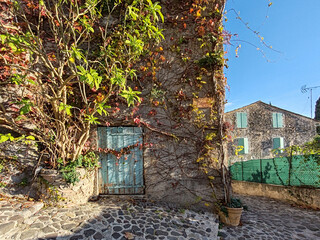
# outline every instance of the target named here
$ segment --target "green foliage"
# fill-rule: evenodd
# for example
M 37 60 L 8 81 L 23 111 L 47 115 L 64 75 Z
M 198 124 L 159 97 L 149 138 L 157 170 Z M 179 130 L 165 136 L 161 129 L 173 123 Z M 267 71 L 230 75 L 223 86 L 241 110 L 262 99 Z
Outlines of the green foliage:
M 141 102 L 139 101 L 141 101 L 138 95 L 139 94 L 141 94 L 141 92 L 137 91 L 133 91 L 130 86 L 129 88 L 128 86 L 128 90 L 124 90 L 119 94 L 124 98 L 125 98 L 128 104 L 128 106 L 134 105 L 135 101 Z
M 248 208 L 244 205 L 243 205 L 242 201 L 238 198 L 231 197 L 230 201 L 227 205 L 227 207 L 232 208 L 243 208 L 241 207 Z
M 20 109 L 20 115 L 23 115 L 29 113 L 31 111 L 31 107 L 34 106 L 32 102 L 28 99 L 22 99 L 21 101 L 15 102 L 19 105 L 23 105 L 22 106 Z
M 28 178 L 23 178 L 19 184 L 17 185 L 24 187 L 28 185 L 29 185 L 29 181 Z
M 224 58 L 223 51 L 216 51 L 218 52 L 211 53 L 207 53 L 205 57 L 202 58 L 197 62 L 199 66 L 205 68 L 214 67 L 218 68 L 223 66 L 224 62 Z
M 31 144 L 33 140 L 34 141 L 35 141 L 35 137 L 30 135 L 28 136 L 23 135 L 19 137 L 14 137 L 9 133 L 7 134 L 0 134 L 0 143 L 7 142 L 5 141 L 9 141 L 14 142 L 12 141 L 20 142 L 18 141 L 23 142 L 27 144 Z
M 15 119 L 10 127 L 19 128 L 20 132 L 31 132 L 46 148 L 46 152 L 50 154 L 50 164 L 56 169 L 57 161 L 70 162 L 71 169 L 81 154 L 84 145 L 88 140 L 91 126 L 99 123 L 99 115 L 109 115 L 107 109 L 119 105 L 120 98 L 124 99 L 130 107 L 140 100 L 139 96 L 140 92 L 130 88 L 130 81 L 135 81 L 137 77 L 134 67 L 142 56 L 148 56 L 151 44 L 155 45 L 163 39 L 162 31 L 158 26 L 158 22 L 164 20 L 159 3 L 148 0 L 90 0 L 77 2 L 54 0 L 49 2 L 40 0 L 39 6 L 32 4 L 26 4 L 16 1 L 8 7 L 11 16 L 19 22 L 10 24 L 2 25 L 0 39 L 5 57 L 1 58 L 9 69 L 8 74 L 13 73 L 9 78 L 11 82 L 28 88 L 30 97 L 18 96 L 20 108 L 20 117 Z M 36 126 L 32 129 L 25 129 L 25 122 L 31 122 Z M 68 178 L 77 178 L 71 171 L 65 171 L 69 174 Z M 2 136 L 1 141 L 7 141 L 9 136 Z M 16 28 L 20 23 L 24 28 Z M 30 84 L 38 86 L 30 89 Z M 35 29 L 44 29 L 39 32 Z M 50 42 L 50 47 L 45 43 Z
M 0 188 L 3 188 L 7 186 L 7 184 L 1 181 L 0 182 Z
M 77 67 L 79 71 L 78 73 L 80 77 L 80 80 L 85 83 L 89 85 L 90 87 L 91 88 L 95 88 L 97 91 L 99 88 L 103 78 L 101 76 L 100 77 L 98 73 L 95 69 L 89 68 L 91 69 L 87 70 L 82 66 L 77 66 Z
M 284 156 L 303 155 L 314 155 L 312 154 L 320 155 L 320 135 L 316 135 L 313 140 L 304 144 L 301 146 L 297 145 L 293 145 L 283 149 L 281 149 L 281 154 L 278 152 L 274 152 L 279 154 L 278 155 Z
M 59 108 L 59 112 L 65 111 L 68 116 L 69 116 L 73 115 L 71 113 L 72 106 L 66 104 L 60 103 Z
M 62 176 L 67 183 L 74 184 L 78 182 L 79 182 L 79 173 L 77 173 L 76 169 L 82 167 L 90 171 L 95 169 L 98 165 L 98 156 L 93 152 L 88 152 L 88 153 L 84 155 L 80 155 L 78 159 L 77 160 L 72 162 L 68 162 L 65 166 L 61 158 L 57 160 L 59 172 L 63 175 Z

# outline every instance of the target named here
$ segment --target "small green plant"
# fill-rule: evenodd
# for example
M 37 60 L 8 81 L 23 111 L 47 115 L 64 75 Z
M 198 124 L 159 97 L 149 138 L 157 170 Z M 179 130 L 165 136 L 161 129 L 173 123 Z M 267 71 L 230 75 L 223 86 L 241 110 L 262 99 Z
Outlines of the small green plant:
M 83 167 L 89 171 L 95 169 L 98 165 L 98 156 L 93 152 L 88 152 L 88 153 L 84 155 L 80 155 L 78 159 L 65 165 L 64 166 L 63 161 L 61 158 L 57 159 L 58 167 L 59 171 L 62 175 L 62 176 L 67 183 L 74 184 L 80 180 L 79 177 L 79 173 L 77 173 L 76 169 L 80 167 Z
M 248 207 L 242 203 L 242 201 L 238 198 L 231 197 L 229 202 L 225 205 L 221 205 L 220 207 L 220 211 L 223 212 L 226 217 L 228 217 L 228 212 L 227 207 L 230 208 L 243 208 L 244 210 L 248 210 Z
M 212 66 L 217 67 L 222 67 L 224 63 L 223 52 L 221 51 L 217 51 L 219 52 L 207 53 L 206 56 L 197 61 L 197 63 L 200 67 L 207 68 Z
M 25 179 L 24 177 L 18 185 L 23 187 L 28 185 L 29 184 L 29 180 L 25 177 Z
M 179 209 L 179 212 L 182 214 L 184 214 L 186 210 L 184 209 Z
M 179 46 L 180 44 L 184 44 L 188 43 L 188 40 L 184 37 L 180 37 L 178 41 Z
M 7 184 L 3 182 L 0 181 L 0 188 L 3 188 L 7 186 Z
M 227 204 L 227 207 L 232 208 L 239 208 L 243 207 L 244 209 L 247 208 L 245 205 L 244 206 L 242 202 L 239 198 L 235 198 L 231 197 L 231 201 Z

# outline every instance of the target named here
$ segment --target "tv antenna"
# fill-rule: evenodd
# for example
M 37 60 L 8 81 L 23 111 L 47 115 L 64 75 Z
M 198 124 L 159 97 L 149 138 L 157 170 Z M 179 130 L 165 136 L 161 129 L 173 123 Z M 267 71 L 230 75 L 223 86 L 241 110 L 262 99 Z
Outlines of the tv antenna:
M 310 91 L 311 108 L 311 119 L 312 117 L 312 90 L 320 87 L 320 86 L 310 87 L 306 87 L 306 85 L 303 85 L 301 88 L 301 92 L 303 93 L 307 93 L 305 92 Z

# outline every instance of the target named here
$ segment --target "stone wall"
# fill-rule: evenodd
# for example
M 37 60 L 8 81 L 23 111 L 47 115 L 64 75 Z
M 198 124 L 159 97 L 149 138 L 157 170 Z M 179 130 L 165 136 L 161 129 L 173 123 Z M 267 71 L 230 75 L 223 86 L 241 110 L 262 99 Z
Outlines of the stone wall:
M 222 197 L 223 188 L 218 170 L 223 157 L 221 148 L 222 140 L 218 136 L 220 125 L 218 113 L 223 108 L 224 90 L 224 80 L 220 79 L 214 75 L 218 67 L 214 66 L 206 69 L 198 64 L 199 60 L 205 57 L 208 49 L 199 47 L 203 44 L 198 40 L 201 36 L 193 13 L 189 12 L 193 1 L 162 0 L 162 10 L 165 20 L 162 26 L 165 39 L 152 51 L 157 54 L 152 55 L 153 60 L 144 59 L 139 64 L 143 67 L 149 66 L 149 70 L 138 74 L 139 82 L 133 84 L 131 88 L 142 91 L 143 100 L 138 108 L 129 108 L 124 105 L 118 105 L 119 113 L 111 114 L 102 120 L 102 126 L 141 126 L 144 130 L 144 143 L 148 145 L 144 147 L 144 166 L 145 196 L 151 199 L 171 202 L 190 207 L 194 205 L 205 207 L 204 203 L 211 203 L 216 200 L 212 197 L 210 181 L 214 183 L 215 190 L 218 198 Z M 213 182 L 201 169 L 201 165 L 197 161 L 204 149 L 206 133 L 216 133 L 212 154 L 213 161 L 208 166 L 210 176 L 214 177 Z M 215 103 L 200 109 L 201 117 L 195 113 L 193 103 L 196 98 L 205 99 L 210 99 Z M 200 118 L 206 127 L 198 127 L 196 121 Z M 91 139 L 93 144 L 97 143 L 94 132 Z M 215 1 L 222 6 L 223 1 Z M 157 71 L 152 73 L 153 66 Z M 209 12 L 207 18 L 211 17 Z M 209 1 L 212 5 L 214 1 Z M 217 22 L 215 26 L 221 24 Z
M 0 181 L 2 186 L 0 188 L 0 192 L 4 194 L 14 195 L 18 195 L 20 194 L 24 195 L 28 194 L 32 197 L 36 197 L 34 189 L 30 189 L 31 185 L 35 168 L 38 162 L 38 153 L 37 148 L 32 144 L 26 144 L 19 142 L 12 142 L 8 141 L 0 144 Z
M 317 121 L 301 115 L 293 113 L 260 101 L 230 112 L 226 113 L 226 121 L 230 123 L 234 128 L 231 134 L 233 141 L 228 144 L 229 160 L 236 161 L 243 160 L 272 158 L 274 156 L 272 152 L 273 146 L 273 138 L 280 137 L 284 137 L 284 148 L 293 145 L 301 145 L 313 139 L 316 134 L 316 129 Z M 247 154 L 235 156 L 235 154 L 237 143 L 237 138 L 242 138 L 244 137 L 248 138 L 249 146 L 249 153 Z M 247 112 L 248 126 L 249 127 L 240 129 L 236 127 L 236 112 Z M 273 112 L 283 113 L 283 128 L 273 128 L 272 121 L 272 114 Z
M 98 197 L 96 175 L 96 171 L 91 171 L 89 172 L 84 169 L 76 169 L 80 176 L 80 181 L 74 184 L 67 184 L 62 178 L 61 174 L 55 170 L 41 169 L 38 185 L 38 196 L 45 201 L 50 204 L 65 205 L 74 205 L 87 203 L 90 198 Z
M 309 207 L 316 209 L 320 209 L 320 189 L 299 187 L 287 186 L 283 186 L 259 183 L 238 181 L 232 181 L 232 186 L 235 193 L 249 195 L 258 196 L 262 196 L 295 203 L 296 204 Z
M 152 53 L 136 65 L 139 80 L 130 84 L 132 89 L 143 92 L 140 96 L 144 99 L 139 106 L 129 107 L 119 99 L 110 105 L 116 111 L 104 118 L 100 119 L 103 126 L 140 126 L 144 128 L 144 143 L 148 143 L 148 147 L 144 147 L 144 162 L 145 196 L 152 199 L 173 202 L 189 207 L 193 205 L 203 206 L 213 202 L 211 183 L 213 183 L 218 199 L 222 196 L 222 185 L 218 169 L 223 159 L 223 154 L 221 134 L 221 118 L 224 106 L 225 80 L 222 72 L 216 75 L 216 71 L 223 68 L 223 50 L 221 37 L 218 33 L 224 6 L 224 0 L 208 1 L 209 5 L 198 12 L 202 14 L 202 21 L 196 13 L 191 11 L 194 1 L 170 0 L 161 1 L 162 10 L 165 20 L 162 26 L 165 39 L 159 46 L 150 46 Z M 77 203 L 81 200 L 86 201 L 93 191 L 89 184 L 94 185 L 92 179 L 87 181 L 84 186 L 67 186 L 57 178 L 58 174 L 49 183 L 47 187 L 43 183 L 40 192 L 48 195 L 48 186 L 52 185 L 58 192 L 68 202 L 75 198 Z M 214 136 L 211 154 L 212 161 L 207 167 L 209 172 L 204 174 L 203 167 L 197 160 L 204 150 L 205 143 L 205 135 L 211 132 Z M 196 112 L 193 104 L 196 99 L 210 99 L 212 103 Z M 91 146 L 97 148 L 96 128 L 92 128 Z M 218 58 L 208 58 L 209 53 Z M 83 196 L 81 192 L 88 192 L 88 195 Z M 208 176 L 215 178 L 208 180 Z M 201 121 L 203 126 L 198 127 Z M 221 45 L 217 47 L 219 40 Z M 210 38 L 207 42 L 206 37 Z M 199 38 L 203 38 L 200 42 Z

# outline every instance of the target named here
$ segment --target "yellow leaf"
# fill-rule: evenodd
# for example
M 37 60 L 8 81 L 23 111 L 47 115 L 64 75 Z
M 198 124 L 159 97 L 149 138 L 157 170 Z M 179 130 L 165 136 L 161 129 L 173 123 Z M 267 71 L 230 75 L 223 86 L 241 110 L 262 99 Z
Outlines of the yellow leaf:
M 208 207 L 209 206 L 211 205 L 208 203 L 203 204 Z
M 212 176 L 208 176 L 209 179 L 212 180 L 215 178 Z

